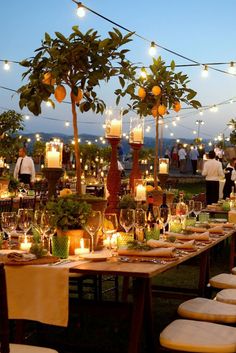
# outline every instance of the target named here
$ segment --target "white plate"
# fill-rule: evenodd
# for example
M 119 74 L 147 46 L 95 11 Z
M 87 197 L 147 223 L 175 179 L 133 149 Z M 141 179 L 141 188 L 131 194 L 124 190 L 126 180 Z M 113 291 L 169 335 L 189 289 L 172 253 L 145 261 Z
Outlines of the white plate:
M 94 253 L 93 255 L 92 253 L 90 254 L 81 255 L 81 256 L 84 260 L 95 261 L 106 261 L 109 256 L 110 258 L 110 256 L 102 254 L 98 254 Z

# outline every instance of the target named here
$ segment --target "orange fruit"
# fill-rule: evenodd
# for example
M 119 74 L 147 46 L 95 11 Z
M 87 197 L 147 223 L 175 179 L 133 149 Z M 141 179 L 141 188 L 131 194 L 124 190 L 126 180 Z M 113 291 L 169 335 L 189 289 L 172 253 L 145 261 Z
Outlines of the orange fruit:
M 55 90 L 54 95 L 57 101 L 60 103 L 65 99 L 66 95 L 66 90 L 64 86 L 60 85 L 58 85 Z
M 181 108 L 181 106 L 180 102 L 176 101 L 173 103 L 173 109 L 175 112 L 179 112 Z
M 153 105 L 152 111 L 151 109 L 152 115 L 155 119 L 156 118 L 158 114 L 158 107 L 156 104 L 154 107 Z
M 138 91 L 138 96 L 143 100 L 146 96 L 146 92 L 144 88 L 140 87 Z
M 158 109 L 158 113 L 162 116 L 166 114 L 167 108 L 166 106 L 162 104 L 163 105 L 159 105 Z
M 158 86 L 153 86 L 152 90 L 152 94 L 156 96 L 160 95 L 161 91 L 161 88 Z
M 80 103 L 80 101 L 81 101 L 83 97 L 83 93 L 82 89 L 78 88 L 78 92 L 76 97 L 73 93 L 73 96 L 76 103 Z
M 44 75 L 42 82 L 45 84 L 49 85 L 53 85 L 57 82 L 56 81 L 53 77 L 51 72 L 46 72 Z

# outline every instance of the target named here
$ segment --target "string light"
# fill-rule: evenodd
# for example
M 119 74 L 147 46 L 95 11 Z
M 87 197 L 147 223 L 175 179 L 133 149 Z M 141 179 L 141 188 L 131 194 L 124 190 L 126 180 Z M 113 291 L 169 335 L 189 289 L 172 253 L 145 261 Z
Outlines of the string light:
M 229 73 L 234 74 L 236 73 L 235 63 L 234 62 L 230 62 L 230 67 L 229 65 L 228 71 Z
M 203 111 L 200 111 L 199 114 L 201 116 L 203 116 L 204 112 L 203 114 Z
M 141 68 L 140 73 L 140 77 L 144 79 L 148 78 L 147 77 L 147 73 L 145 68 L 143 68 L 145 67 Z
M 52 103 L 49 99 L 47 102 L 46 100 L 46 106 L 48 107 L 52 107 Z
M 65 121 L 65 127 L 69 127 L 70 125 L 69 121 Z
M 197 131 L 195 130 L 193 130 L 193 134 L 196 135 L 197 133 Z
M 171 131 L 170 136 L 173 137 L 174 135 L 173 131 L 172 133 Z
M 157 52 L 157 51 L 156 47 L 155 42 L 151 42 L 151 45 L 149 49 L 149 55 L 151 56 L 155 56 Z
M 9 71 L 10 69 L 10 65 L 8 61 L 6 59 L 4 62 L 4 67 L 3 65 L 4 70 Z
M 206 65 L 205 64 L 201 74 L 203 78 L 209 77 L 208 76 L 209 72 L 208 71 L 208 66 Z
M 78 17 L 82 18 L 86 15 L 86 11 L 83 5 L 81 4 L 83 3 L 77 3 L 78 7 L 76 12 Z
M 24 116 L 25 120 L 29 120 L 30 118 L 30 116 L 28 115 L 26 115 Z

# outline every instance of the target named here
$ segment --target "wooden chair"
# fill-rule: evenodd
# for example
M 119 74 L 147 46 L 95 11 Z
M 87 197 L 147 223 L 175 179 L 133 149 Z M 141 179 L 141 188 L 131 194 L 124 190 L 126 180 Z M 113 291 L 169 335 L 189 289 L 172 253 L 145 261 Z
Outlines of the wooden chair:
M 12 212 L 13 208 L 13 198 L 9 198 L 11 199 L 0 199 L 0 213 L 5 212 Z
M 9 327 L 8 312 L 7 297 L 6 280 L 5 275 L 4 264 L 0 263 L 0 313 L 1 311 L 0 320 L 0 353 L 59 353 L 52 349 L 35 346 L 26 345 L 20 344 L 9 344 Z
M 33 211 L 35 210 L 36 202 L 36 196 L 31 198 L 30 197 L 22 198 L 20 198 L 19 207 L 19 208 L 28 209 L 32 209 Z

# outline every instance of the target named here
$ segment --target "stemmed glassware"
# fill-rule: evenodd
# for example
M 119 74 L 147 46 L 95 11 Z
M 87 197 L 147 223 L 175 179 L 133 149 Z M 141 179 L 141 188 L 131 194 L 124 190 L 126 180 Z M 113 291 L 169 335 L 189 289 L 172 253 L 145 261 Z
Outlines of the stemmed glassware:
M 24 237 L 26 238 L 28 232 L 32 225 L 33 219 L 33 210 L 31 209 L 19 209 L 18 212 L 18 224 L 20 228 L 24 233 Z
M 8 238 L 9 244 L 11 241 L 11 233 L 16 229 L 17 225 L 17 221 L 16 212 L 2 212 L 1 215 L 1 226 L 3 231 L 8 234 Z
M 103 233 L 105 233 L 106 237 L 106 243 L 108 248 L 111 249 L 111 245 L 112 235 L 117 232 L 118 228 L 118 224 L 117 215 L 114 213 L 108 213 L 103 215 Z
M 196 201 L 192 200 L 189 200 L 188 203 L 188 212 L 187 216 L 191 216 L 194 211 L 194 202 Z
M 196 216 L 196 219 L 200 213 L 202 209 L 202 202 L 200 201 L 194 201 L 194 207 L 193 211 Z
M 91 237 L 91 247 L 92 253 L 94 253 L 94 249 L 95 237 L 96 233 L 101 225 L 101 212 L 92 210 L 87 219 L 87 221 L 85 225 L 84 226 L 85 230 L 88 232 Z
M 141 208 L 137 208 L 135 211 L 135 223 L 134 223 L 136 230 L 137 239 L 141 241 L 143 241 L 143 236 L 144 238 L 143 231 L 144 227 L 145 229 L 146 219 L 146 212 Z
M 134 225 L 135 215 L 134 209 L 129 209 L 129 208 L 127 209 L 121 209 L 120 212 L 120 216 L 119 220 L 121 225 L 125 230 L 125 231 L 127 234 Z
M 159 209 L 160 215 L 160 219 L 159 217 L 160 222 L 162 225 L 163 231 L 163 235 L 165 235 L 165 229 L 169 221 L 170 213 L 170 208 L 168 207 L 160 207 Z

